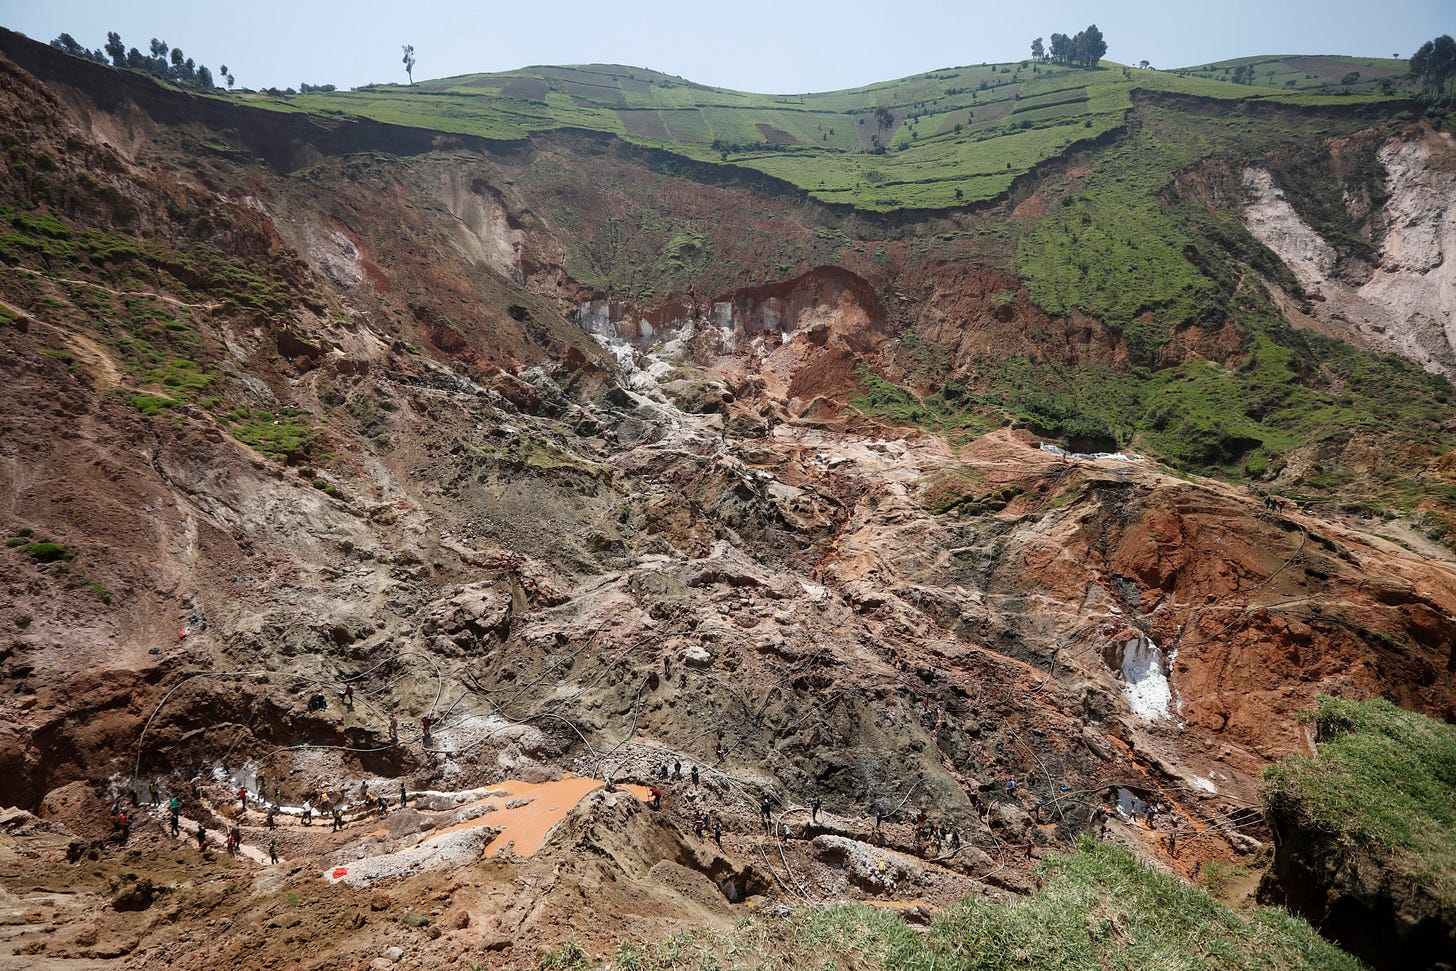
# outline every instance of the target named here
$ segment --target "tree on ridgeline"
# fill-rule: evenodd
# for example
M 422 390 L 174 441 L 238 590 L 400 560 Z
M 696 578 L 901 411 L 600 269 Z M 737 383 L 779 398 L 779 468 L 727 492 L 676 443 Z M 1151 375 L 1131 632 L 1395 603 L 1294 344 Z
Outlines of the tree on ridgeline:
M 1037 37 L 1031 42 L 1030 49 L 1032 57 L 1037 60 L 1042 60 L 1045 56 L 1045 51 L 1042 37 Z
M 49 45 L 71 55 L 95 61 L 102 64 L 107 64 L 108 60 L 101 50 L 90 51 L 81 45 L 68 33 L 63 32 L 56 38 Z
M 1096 67 L 1107 52 L 1107 45 L 1101 32 L 1093 23 L 1075 36 L 1071 43 L 1073 60 L 1084 67 Z
M 1054 61 L 1090 68 L 1096 67 L 1107 52 L 1107 45 L 1101 31 L 1093 24 L 1073 36 L 1060 33 L 1051 33 L 1050 38 L 1049 58 Z M 1034 55 L 1041 39 L 1033 43 Z
M 1054 32 L 1050 36 L 1050 56 L 1053 61 L 1065 62 L 1069 57 L 1071 39 L 1068 35 Z
M 105 48 L 92 51 L 82 46 L 68 33 L 62 33 L 49 45 L 66 53 L 85 58 L 104 64 L 109 63 L 114 67 L 148 72 L 176 83 L 208 89 L 214 88 L 214 75 L 205 65 L 199 65 L 179 48 L 170 47 L 164 39 L 151 38 L 147 55 L 134 47 L 127 48 L 117 31 L 107 33 Z M 232 80 L 225 67 L 221 70 L 231 86 Z
M 412 75 L 412 71 L 415 64 L 414 49 L 412 45 L 402 45 L 403 54 L 402 63 L 405 65 L 409 79 L 409 83 L 413 85 Z
M 1433 40 L 1425 42 L 1409 60 L 1410 74 L 1422 84 L 1422 98 L 1431 103 L 1451 102 L 1453 98 L 1452 84 L 1456 81 L 1456 40 L 1449 35 L 1442 35 Z

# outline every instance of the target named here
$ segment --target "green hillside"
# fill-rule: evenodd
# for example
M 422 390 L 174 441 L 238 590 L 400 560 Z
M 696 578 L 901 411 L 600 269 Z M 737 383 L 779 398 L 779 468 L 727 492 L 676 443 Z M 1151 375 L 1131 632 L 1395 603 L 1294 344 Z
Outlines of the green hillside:
M 528 68 L 519 71 L 438 79 L 411 86 L 381 85 L 346 91 L 252 100 L 261 107 L 352 117 L 499 139 L 519 139 L 541 131 L 576 129 L 610 133 L 636 144 L 666 149 L 699 160 L 751 168 L 796 185 L 820 200 L 873 211 L 946 208 L 995 198 L 1039 163 L 1122 126 L 1138 91 L 1171 92 L 1231 101 L 1248 100 L 1299 103 L 1370 98 L 1371 94 L 1316 94 L 1234 84 L 1217 76 L 1191 76 L 1105 64 L 1094 70 L 1039 62 L 1024 61 L 944 69 L 840 92 L 764 95 L 710 87 L 643 69 L 600 65 Z
M 1409 62 L 1401 58 L 1363 58 L 1339 55 L 1266 55 L 1233 59 L 1179 69 L 1178 74 L 1229 81 L 1240 68 L 1252 71 L 1253 83 L 1269 88 L 1302 90 L 1339 88 L 1355 91 L 1400 90 L 1403 86 L 1409 94 L 1414 92 L 1413 82 L 1408 80 Z M 1349 84 L 1345 81 L 1353 73 L 1359 76 Z

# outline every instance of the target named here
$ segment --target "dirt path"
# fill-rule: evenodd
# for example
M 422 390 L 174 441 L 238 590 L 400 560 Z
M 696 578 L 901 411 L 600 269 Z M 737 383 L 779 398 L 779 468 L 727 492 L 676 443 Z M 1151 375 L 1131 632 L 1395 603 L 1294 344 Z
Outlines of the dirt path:
M 163 294 L 147 291 L 134 291 L 118 290 L 93 281 L 71 278 L 52 277 L 27 267 L 13 267 L 16 271 L 55 282 L 89 287 L 119 297 L 130 297 L 151 298 L 175 306 L 206 311 L 210 313 L 223 304 L 216 301 L 208 301 L 204 303 L 191 303 Z
M 86 336 L 70 331 L 34 317 L 27 311 L 1 298 L 0 305 L 12 312 L 31 321 L 55 335 L 66 344 L 69 351 L 95 376 L 98 391 L 108 391 L 121 386 L 122 374 L 108 351 L 99 343 Z

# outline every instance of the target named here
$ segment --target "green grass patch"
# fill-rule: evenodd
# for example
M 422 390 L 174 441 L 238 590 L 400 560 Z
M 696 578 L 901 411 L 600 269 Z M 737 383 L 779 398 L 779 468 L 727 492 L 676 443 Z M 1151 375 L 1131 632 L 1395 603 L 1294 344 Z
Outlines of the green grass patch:
M 204 366 L 190 360 L 173 358 L 163 361 L 156 366 L 142 370 L 140 376 L 144 383 L 163 386 L 173 398 L 179 401 L 191 401 L 211 383 L 213 376 L 205 371 Z
M 137 411 L 144 415 L 151 417 L 180 406 L 180 402 L 163 396 L 142 394 L 137 394 L 130 397 L 129 402 Z
M 752 917 L 721 933 L 694 931 L 657 943 L 625 942 L 616 953 L 616 967 L 646 971 L 688 968 L 853 968 L 886 971 L 1001 971 L 1010 967 L 1032 971 L 1105 971 L 1109 969 L 1176 968 L 1185 971 L 1286 971 L 1356 971 L 1364 966 L 1320 937 L 1307 923 L 1280 910 L 1258 909 L 1246 918 L 1173 876 L 1153 871 L 1122 849 L 1085 840 L 1070 854 L 1049 856 L 1041 866 L 1041 887 L 1030 895 L 997 901 L 976 897 L 947 909 L 922 935 L 891 911 L 862 906 L 840 905 L 778 917 Z M 580 963 L 586 956 L 573 953 L 572 960 Z
M 922 396 L 864 367 L 856 374 L 863 392 L 851 398 L 850 405 L 867 415 L 894 423 L 923 426 L 945 432 L 957 432 L 963 435 L 982 433 L 998 426 L 998 420 L 983 413 L 976 407 L 977 401 L 958 383 L 948 380 L 934 393 Z
M 539 966 L 542 971 L 584 971 L 594 966 L 583 946 L 575 940 L 570 940 L 559 947 L 547 953 L 541 958 Z
M 75 551 L 61 544 L 48 541 L 26 544 L 20 548 L 23 553 L 39 563 L 51 563 L 61 561 L 70 561 L 77 555 Z
M 305 412 L 298 409 L 286 408 L 279 412 L 242 410 L 225 416 L 235 437 L 267 457 L 283 461 L 308 455 L 317 441 L 317 433 Z
M 1449 384 L 1402 359 L 1370 353 L 1332 339 L 1292 329 L 1279 320 L 1263 289 L 1252 282 L 1233 298 L 1244 345 L 1230 350 L 1226 362 L 1194 359 L 1169 367 L 1098 365 L 1019 355 L 972 362 L 961 375 L 974 394 L 950 377 L 943 348 L 908 333 L 894 358 L 911 388 L 866 371 L 858 375 L 863 392 L 851 401 L 861 411 L 888 421 L 940 430 L 1015 423 L 1083 452 L 1134 448 L 1184 470 L 1233 477 L 1261 477 L 1278 471 L 1294 448 L 1329 446 L 1331 464 L 1303 463 L 1301 479 L 1286 484 L 1304 491 L 1307 499 L 1334 497 L 1408 511 L 1425 502 L 1456 511 L 1456 490 L 1391 468 L 1359 476 L 1339 463 L 1344 441 L 1357 434 L 1401 450 L 1436 456 L 1456 446 L 1444 423 L 1454 391 Z M 1049 347 L 1057 338 L 1050 333 L 1027 335 Z M 914 388 L 941 387 L 939 392 L 923 395 Z
M 210 294 L 228 306 L 276 314 L 300 302 L 321 310 L 312 294 L 295 289 L 272 274 L 265 261 L 232 256 L 208 244 L 195 244 L 181 250 L 120 232 L 90 228 L 72 229 L 47 210 L 19 211 L 0 206 L 0 263 L 38 265 L 50 276 L 63 270 L 80 278 L 99 277 L 114 283 L 132 281 L 141 286 L 164 281 L 193 292 Z M 188 326 L 172 319 L 168 313 L 154 307 L 153 315 L 162 326 L 181 331 Z M 141 298 L 127 298 L 130 307 Z
M 1321 696 L 1314 713 L 1318 742 L 1315 757 L 1292 756 L 1265 771 L 1263 791 L 1272 811 L 1322 835 L 1337 853 L 1369 852 L 1387 861 L 1399 879 L 1421 884 L 1448 907 L 1456 906 L 1456 781 L 1456 728 L 1401 709 L 1382 699 L 1361 702 Z
M 586 462 L 547 441 L 534 439 L 527 439 L 522 442 L 520 447 L 511 450 L 510 457 L 527 467 L 551 471 L 569 471 L 582 473 L 593 478 L 604 477 L 610 470 L 605 466 Z

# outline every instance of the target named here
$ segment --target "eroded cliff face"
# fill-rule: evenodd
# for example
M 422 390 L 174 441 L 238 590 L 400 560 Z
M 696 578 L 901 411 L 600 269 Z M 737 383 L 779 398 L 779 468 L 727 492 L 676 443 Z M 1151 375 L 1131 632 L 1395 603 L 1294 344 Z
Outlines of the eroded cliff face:
M 1388 173 L 1387 198 L 1378 216 L 1378 259 L 1374 265 L 1343 273 L 1336 271 L 1340 253 L 1302 220 L 1268 171 L 1251 168 L 1245 171 L 1245 221 L 1253 236 L 1276 253 L 1292 271 L 1310 305 L 1307 312 L 1349 338 L 1374 349 L 1403 356 L 1448 379 L 1456 375 L 1456 223 L 1456 142 L 1450 134 L 1424 128 L 1382 146 L 1377 156 Z M 1356 208 L 1364 201 L 1351 198 L 1346 203 Z
M 1271 511 L 1243 486 L 1171 475 L 1145 459 L 1059 456 L 1022 430 L 948 436 L 872 423 L 850 406 L 861 367 L 895 367 L 896 341 L 920 325 L 967 365 L 1003 346 L 1101 363 L 1126 355 L 1120 339 L 1079 316 L 1053 319 L 1031 306 L 1005 270 L 915 255 L 915 240 L 820 233 L 800 202 L 665 175 L 604 151 L 567 179 L 560 143 L 396 157 L 318 153 L 302 173 L 241 153 L 200 150 L 206 131 L 77 107 L 5 63 L 4 122 L 53 162 L 50 178 L 69 221 L 34 230 L 71 243 L 105 232 L 106 260 L 28 249 L 0 267 L 0 528 L 19 542 L 1 551 L 0 799 L 43 817 L 10 816 L 0 851 L 31 863 L 0 882 L 0 906 L 33 922 L 0 945 L 23 957 L 118 960 L 133 967 L 211 967 L 318 952 L 319 963 L 366 963 L 396 945 L 423 965 L 492 955 L 519 965 L 573 935 L 598 949 L 703 923 L 731 923 L 743 901 L 945 900 L 1028 889 L 1034 854 L 1102 829 L 1177 872 L 1258 850 L 1257 779 L 1264 764 L 1305 744 L 1295 717 L 1319 692 L 1384 694 L 1438 716 L 1456 703 L 1456 560 L 1401 522 L 1371 523 L 1330 509 Z M 616 218 L 646 189 L 698 219 L 743 219 L 670 251 L 694 281 L 686 297 L 615 299 L 573 277 L 566 216 Z M 109 829 L 110 800 L 155 778 L 216 836 L 237 822 L 249 853 L 235 859 L 184 851 L 161 813 L 144 812 L 125 850 Z M 529 795 L 542 848 L 518 852 L 483 829 Z M 531 790 L 566 773 L 614 782 L 578 806 Z M 322 797 L 350 808 L 344 834 L 304 825 L 302 804 Z M 283 823 L 234 807 L 237 787 L 279 791 Z M 418 798 L 379 821 L 355 792 L 393 795 L 401 781 Z M 665 809 L 649 814 L 620 782 L 667 789 Z M 75 553 L 48 564 L 23 550 L 43 538 Z M 956 832 L 956 845 L 915 824 L 918 809 Z M 142 930 L 112 903 L 159 907 Z M 270 840 L 295 869 L 257 868 Z M 153 248 L 133 260 L 117 242 L 141 239 Z M 612 252 L 596 250 L 602 277 L 618 272 Z M 79 903 L 34 899 L 42 883 Z M 775 270 L 744 262 L 768 245 Z M 202 935 L 209 919 L 247 933 Z M 1158 804 L 1157 829 L 1133 815 Z M 316 921 L 280 904 L 291 893 Z M 162 890 L 135 890 L 142 869 Z M 217 253 L 206 267 L 179 254 Z
M 1306 828 L 1295 813 L 1276 810 L 1269 818 L 1278 847 L 1260 890 L 1263 896 L 1305 917 L 1326 936 L 1379 971 L 1398 971 L 1405 968 L 1442 969 L 1448 966 L 1456 943 L 1456 926 L 1450 909 L 1426 885 L 1393 875 L 1382 853 L 1371 848 L 1338 845 L 1325 834 Z

